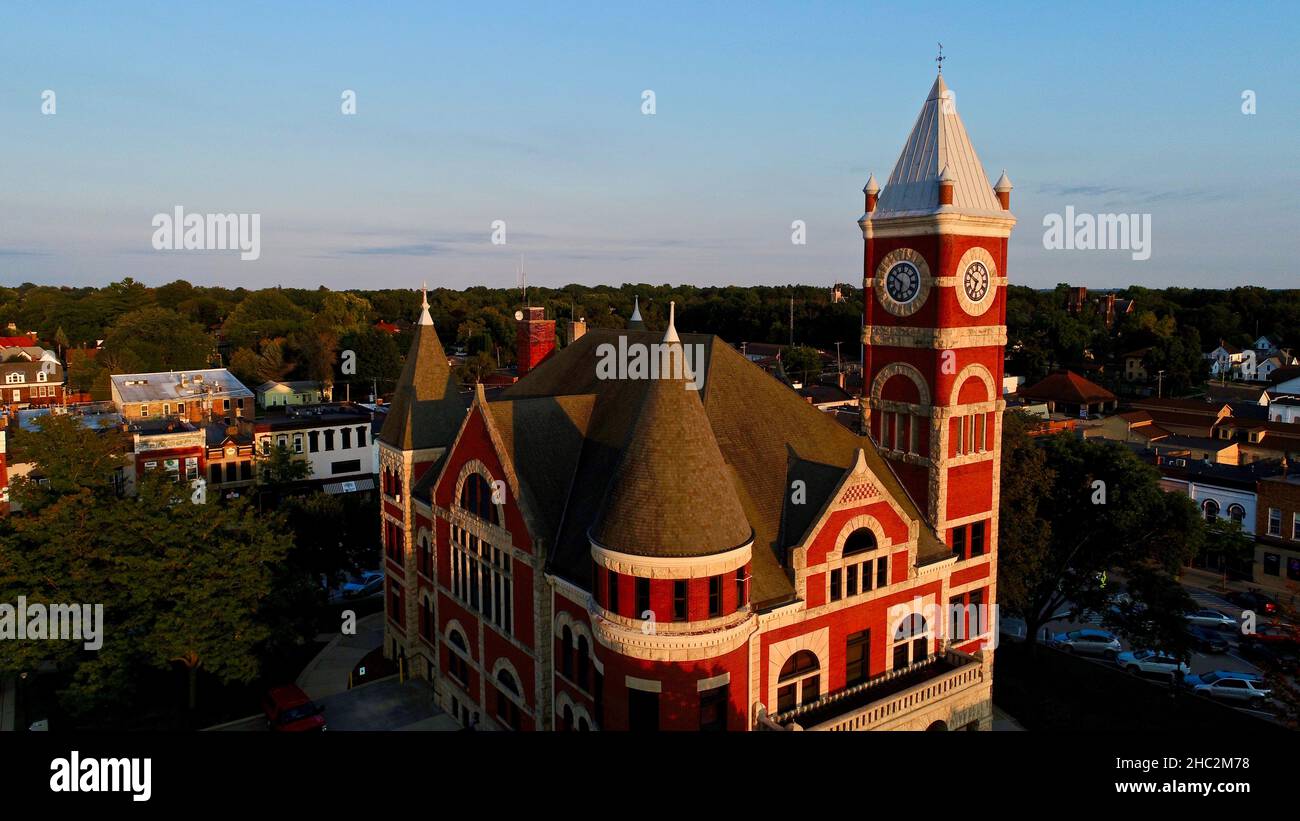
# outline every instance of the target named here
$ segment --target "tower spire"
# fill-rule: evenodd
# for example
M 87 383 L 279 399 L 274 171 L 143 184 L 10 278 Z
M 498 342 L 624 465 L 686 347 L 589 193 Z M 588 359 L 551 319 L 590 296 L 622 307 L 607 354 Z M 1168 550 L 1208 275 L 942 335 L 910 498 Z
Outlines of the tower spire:
M 667 327 L 662 341 L 667 344 L 680 343 L 680 339 L 675 328 L 675 302 L 670 300 L 670 309 Z
M 417 324 L 424 325 L 431 325 L 433 324 L 429 310 L 429 304 L 427 298 L 427 280 L 422 287 L 422 296 L 421 313 Z
M 943 54 L 943 46 L 940 41 L 938 44 L 938 54 L 935 60 L 938 67 L 938 74 L 942 75 L 942 62 L 947 59 Z

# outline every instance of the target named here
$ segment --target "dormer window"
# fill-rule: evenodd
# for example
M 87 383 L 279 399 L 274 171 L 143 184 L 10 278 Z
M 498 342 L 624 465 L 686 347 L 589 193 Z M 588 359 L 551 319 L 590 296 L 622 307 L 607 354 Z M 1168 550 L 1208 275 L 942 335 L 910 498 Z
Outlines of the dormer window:
M 37 372 L 37 382 L 46 382 L 48 375 L 46 371 L 42 370 Z

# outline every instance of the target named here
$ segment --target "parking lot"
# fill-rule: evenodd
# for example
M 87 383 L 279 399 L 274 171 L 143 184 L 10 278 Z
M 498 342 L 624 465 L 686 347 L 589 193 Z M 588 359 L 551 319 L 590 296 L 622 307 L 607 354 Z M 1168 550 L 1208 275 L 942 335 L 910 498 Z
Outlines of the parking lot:
M 1224 629 L 1216 632 L 1227 641 L 1227 652 L 1215 653 L 1193 651 L 1187 660 L 1192 675 L 1200 675 L 1214 671 L 1224 671 L 1262 675 L 1261 669 L 1241 654 L 1240 630 Z M 1243 609 L 1208 590 L 1189 588 L 1188 592 L 1196 603 L 1196 607 L 1220 611 L 1240 623 Z M 1060 618 L 1050 621 L 1045 629 L 1053 635 L 1077 630 L 1094 629 L 1106 630 L 1098 613 L 1087 613 L 1076 616 L 1075 620 Z M 1004 637 L 1023 638 L 1023 624 L 1010 619 L 1004 621 Z M 1275 712 L 1270 704 L 1260 711 L 1246 706 L 1233 705 L 1242 711 L 1269 718 L 1275 718 Z M 1142 675 L 1157 686 L 1170 686 L 1169 678 L 1165 675 Z M 1135 649 L 1119 634 L 1107 630 L 1118 638 L 1123 652 Z M 1098 664 L 1115 665 L 1115 661 L 1084 656 Z M 1057 612 L 1068 612 L 1071 608 L 1067 605 Z

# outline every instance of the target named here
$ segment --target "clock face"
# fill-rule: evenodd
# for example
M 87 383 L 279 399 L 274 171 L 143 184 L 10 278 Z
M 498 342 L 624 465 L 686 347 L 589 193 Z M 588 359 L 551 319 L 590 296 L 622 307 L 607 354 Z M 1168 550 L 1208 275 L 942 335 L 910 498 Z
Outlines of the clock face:
M 989 291 L 990 276 L 987 267 L 981 261 L 974 261 L 966 269 L 963 279 L 963 284 L 966 296 L 974 303 L 981 302 Z
M 920 274 L 915 265 L 906 261 L 901 261 L 891 267 L 886 277 L 886 289 L 890 297 L 899 303 L 909 303 L 915 298 L 920 289 Z

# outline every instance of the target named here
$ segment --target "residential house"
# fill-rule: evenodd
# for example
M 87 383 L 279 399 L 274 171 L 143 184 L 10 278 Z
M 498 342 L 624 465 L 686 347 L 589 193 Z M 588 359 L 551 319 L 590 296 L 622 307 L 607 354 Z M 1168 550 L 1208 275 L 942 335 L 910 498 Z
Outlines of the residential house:
M 268 381 L 256 388 L 257 407 L 263 409 L 296 405 L 313 405 L 331 401 L 331 385 L 312 380 L 303 380 L 301 381 Z
M 23 347 L 0 347 L 0 406 L 12 411 L 21 408 L 55 405 L 63 403 L 65 376 L 63 365 L 54 351 L 31 345 Z
M 1125 381 L 1135 383 L 1144 383 L 1150 380 L 1148 362 L 1152 349 L 1147 347 L 1122 354 L 1123 368 L 1123 377 Z

